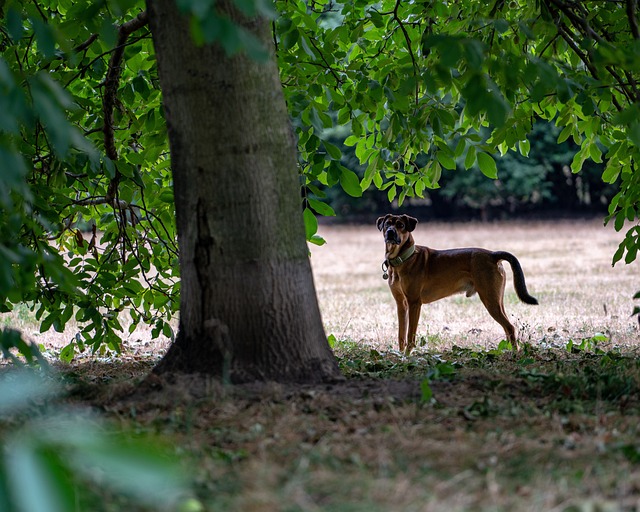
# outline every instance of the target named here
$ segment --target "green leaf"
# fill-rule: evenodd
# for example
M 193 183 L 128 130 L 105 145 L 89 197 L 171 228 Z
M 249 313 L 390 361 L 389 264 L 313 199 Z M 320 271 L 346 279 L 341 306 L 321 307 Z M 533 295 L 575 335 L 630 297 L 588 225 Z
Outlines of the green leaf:
M 361 137 L 357 137 L 354 135 L 350 135 L 345 139 L 344 144 L 346 146 L 353 146 L 357 144 L 359 142 L 360 138 Z
M 440 163 L 436 161 L 431 165 L 427 168 L 427 176 L 429 180 L 428 187 L 432 189 L 435 189 L 439 187 L 438 183 L 441 177 L 442 169 Z
M 617 262 L 621 260 L 625 250 L 625 246 L 624 243 L 621 243 L 615 253 L 612 259 L 612 266 L 614 266 Z
M 37 43 L 38 43 L 38 50 L 48 59 L 55 55 L 55 38 L 51 26 L 40 18 L 36 16 L 30 19 L 33 25 Z
M 255 0 L 234 0 L 234 2 L 243 13 L 245 15 L 248 17 L 254 17 L 257 12 L 257 8 Z
M 74 453 L 74 465 L 88 472 L 98 469 L 107 485 L 113 489 L 135 497 L 138 501 L 157 507 L 166 507 L 168 503 L 176 503 L 186 489 L 186 477 L 184 472 L 153 444 L 139 440 L 135 443 L 125 438 L 121 438 L 114 442 L 107 442 L 100 439 L 83 445 Z
M 592 143 L 589 147 L 589 153 L 592 160 L 597 163 L 601 163 L 602 161 L 602 152 L 596 143 Z
M 322 246 L 322 245 L 326 244 L 326 240 L 320 236 L 316 234 L 315 233 L 308 241 L 318 246 Z
M 389 189 L 387 193 L 387 197 L 389 202 L 391 203 L 395 198 L 396 197 L 397 189 L 396 185 L 392 185 Z
M 0 173 L 0 181 L 3 185 L 2 189 L 21 189 L 25 182 L 24 180 L 27 173 L 27 167 L 23 158 L 15 149 L 11 149 L 0 146 L 0 169 L 2 170 Z
M 43 333 L 49 330 L 55 321 L 58 319 L 59 315 L 59 311 L 53 311 L 41 322 L 39 330 L 40 333 Z
M 350 170 L 345 167 L 341 167 L 340 183 L 344 191 L 348 194 L 353 197 L 362 197 L 362 190 L 360 185 L 360 181 L 358 177 L 354 172 Z
M 467 147 L 467 143 L 465 139 L 464 138 L 460 138 L 460 139 L 456 145 L 456 147 L 454 151 L 454 157 L 457 158 L 461 157 L 464 153 L 465 148 Z
M 627 253 L 625 257 L 625 262 L 626 264 L 630 264 L 634 261 L 636 260 L 638 249 L 638 248 L 635 244 L 630 247 L 627 247 Z
M 570 167 L 573 174 L 575 174 L 581 171 L 584 163 L 586 159 L 586 156 L 582 148 L 575 154 Z
M 174 194 L 173 189 L 167 188 L 165 188 L 159 193 L 158 198 L 162 201 L 168 204 L 174 204 Z
M 634 122 L 628 127 L 627 132 L 629 138 L 637 148 L 640 148 L 640 122 Z
M 484 175 L 492 179 L 498 179 L 497 168 L 496 163 L 492 156 L 487 153 L 483 152 L 479 152 L 477 156 L 478 166 L 479 164 L 480 169 Z
M 454 159 L 449 155 L 442 151 L 438 151 L 436 156 L 438 161 L 445 169 L 454 170 L 456 169 L 456 164 Z
M 32 81 L 31 87 L 34 109 L 37 114 L 44 125 L 47 132 L 52 141 L 58 155 L 64 157 L 69 149 L 73 138 L 73 128 L 68 122 L 64 110 L 64 103 L 60 103 L 60 98 L 52 94 L 51 82 L 49 80 L 40 79 Z
M 468 80 L 463 90 L 463 94 L 467 102 L 466 107 L 470 116 L 474 116 L 486 109 L 488 96 L 486 81 L 484 74 L 472 74 Z
M 12 7 L 10 7 L 7 12 L 6 16 L 7 30 L 12 40 L 16 43 L 20 40 L 24 32 L 23 21 L 21 13 L 17 11 Z
M 259 62 L 266 62 L 269 58 L 269 52 L 258 38 L 254 34 L 243 28 L 239 31 L 239 39 L 241 43 L 241 49 L 245 51 L 249 58 Z
M 307 198 L 310 207 L 317 213 L 324 216 L 336 216 L 334 209 L 328 204 L 318 200 L 310 198 Z
M 60 389 L 57 383 L 46 380 L 37 373 L 26 369 L 11 375 L 4 375 L 0 380 L 0 414 L 5 415 L 13 414 L 28 409 L 35 403 L 53 397 Z
M 9 447 L 7 456 L 10 463 L 9 479 L 14 491 L 13 494 L 19 509 L 24 510 L 43 512 L 66 512 L 75 509 L 73 488 L 53 451 L 42 450 L 36 442 L 27 440 L 28 441 L 19 441 Z
M 336 146 L 332 144 L 327 141 L 323 141 L 323 144 L 327 152 L 332 159 L 337 161 L 341 160 L 342 156 L 342 153 L 340 149 Z
M 421 402 L 428 403 L 432 401 L 433 397 L 433 392 L 428 378 L 426 378 L 421 381 L 420 387 L 421 389 Z
M 492 89 L 490 93 L 486 98 L 486 103 L 485 107 L 487 111 L 488 117 L 491 124 L 496 127 L 502 127 L 510 111 L 510 106 L 499 91 Z
M 303 214 L 305 229 L 306 239 L 309 240 L 316 234 L 318 227 L 318 222 L 316 217 L 314 214 L 309 208 L 304 208 Z
M 75 355 L 75 342 L 71 342 L 62 349 L 59 356 L 60 360 L 66 363 L 70 363 L 74 359 Z
M 473 166 L 476 162 L 476 147 L 474 146 L 469 146 L 467 152 L 464 163 L 465 169 L 469 169 L 473 167 Z
M 566 141 L 572 133 L 573 127 L 574 126 L 568 125 L 563 128 L 557 139 L 557 143 L 560 144 Z

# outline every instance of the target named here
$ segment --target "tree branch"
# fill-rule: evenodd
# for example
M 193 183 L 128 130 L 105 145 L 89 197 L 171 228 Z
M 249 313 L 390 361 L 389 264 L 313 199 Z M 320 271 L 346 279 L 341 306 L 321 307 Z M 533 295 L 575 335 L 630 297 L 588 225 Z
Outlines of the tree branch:
M 593 77 L 597 80 L 599 80 L 599 73 L 585 52 L 582 52 L 574 40 L 574 36 L 562 22 L 558 22 L 557 27 L 561 36 L 572 50 L 582 61 Z M 622 106 L 616 98 L 612 95 L 612 102 L 618 111 L 624 110 Z M 622 84 L 620 84 L 622 94 L 627 96 L 627 92 Z
M 412 47 L 410 38 L 404 23 L 398 15 L 398 11 L 401 4 L 401 0 L 396 0 L 396 2 L 393 13 L 393 17 L 396 21 L 400 27 L 403 33 L 412 62 L 413 66 L 413 73 L 415 81 L 415 103 L 417 108 L 419 101 L 419 86 L 417 74 L 417 70 L 418 68 L 415 56 Z
M 114 111 L 118 87 L 122 69 L 122 63 L 126 42 L 130 34 L 144 26 L 148 23 L 148 18 L 147 13 L 145 10 L 133 19 L 121 25 L 118 30 L 118 35 L 117 44 L 115 50 L 111 56 L 104 84 L 105 90 L 103 101 L 104 127 L 103 128 L 104 134 L 105 150 L 108 157 L 114 161 L 118 159 L 117 150 L 115 146 L 114 129 Z
M 115 48 L 101 53 L 95 57 L 88 63 L 81 68 L 74 76 L 65 83 L 65 88 L 69 86 L 74 81 L 85 73 L 87 69 L 92 68 L 93 64 L 107 55 L 111 54 L 118 48 Z M 125 47 L 138 41 L 143 39 L 149 36 L 141 36 L 125 43 Z M 83 45 L 84 43 L 80 44 Z M 100 84 L 103 85 L 104 83 Z
M 122 70 L 122 62 L 127 40 L 130 34 L 144 26 L 148 23 L 147 11 L 143 11 L 133 19 L 121 25 L 118 30 L 118 37 L 115 49 L 111 56 L 104 84 L 105 90 L 103 101 L 104 127 L 103 125 L 105 150 L 107 157 L 114 162 L 118 159 L 118 153 L 115 145 L 114 126 L 115 122 L 114 117 L 114 111 L 119 83 Z M 117 194 L 118 186 L 121 176 L 120 172 L 116 168 L 114 178 L 112 178 L 109 184 L 106 197 L 109 202 L 115 201 Z
M 556 25 L 560 34 L 574 52 L 578 55 L 594 78 L 601 79 L 590 55 L 580 49 L 577 42 L 579 39 L 578 34 L 592 39 L 602 45 L 615 44 L 611 39 L 611 35 L 605 33 L 605 38 L 593 30 L 587 19 L 589 14 L 580 3 L 567 4 L 559 0 L 545 0 L 551 12 L 556 9 L 564 15 L 577 33 L 576 35 L 563 20 L 559 18 L 555 20 Z M 615 87 L 629 102 L 633 103 L 639 95 L 635 81 L 630 75 L 626 74 L 626 81 L 611 64 L 603 67 L 613 78 L 615 82 Z M 633 12 L 629 13 L 629 8 L 634 9 L 637 5 L 637 0 L 627 0 L 627 14 L 630 18 L 630 24 L 636 23 L 636 27 L 630 30 L 639 30 Z M 614 96 L 611 101 L 620 112 L 623 107 Z M 577 14 L 573 9 L 579 11 Z
M 640 30 L 638 25 L 638 21 L 635 14 L 637 11 L 637 0 L 626 0 L 626 11 L 632 35 L 633 35 L 634 39 L 640 39 Z
M 338 86 L 342 85 L 343 81 L 340 78 L 337 73 L 332 67 L 318 46 L 316 42 L 312 36 L 308 39 L 319 54 L 322 60 L 325 64 L 325 69 L 328 70 L 335 79 Z
M 584 34 L 589 37 L 600 43 L 606 42 L 602 36 L 593 30 L 586 18 L 588 15 L 587 11 L 582 14 L 586 17 L 581 17 L 574 13 L 568 5 L 558 0 L 548 0 L 552 4 L 568 18 L 575 27 L 581 28 Z M 576 2 L 576 8 L 581 8 L 579 2 Z
M 114 208 L 122 210 L 131 208 L 133 206 L 123 200 L 112 198 L 107 197 L 109 196 L 101 196 L 97 197 L 89 197 L 77 200 L 73 200 L 72 203 L 76 205 L 85 206 L 95 206 L 105 204 L 111 205 Z
M 86 41 L 73 48 L 72 51 L 75 53 L 79 53 L 83 51 L 89 47 L 99 36 L 97 33 L 93 33 Z

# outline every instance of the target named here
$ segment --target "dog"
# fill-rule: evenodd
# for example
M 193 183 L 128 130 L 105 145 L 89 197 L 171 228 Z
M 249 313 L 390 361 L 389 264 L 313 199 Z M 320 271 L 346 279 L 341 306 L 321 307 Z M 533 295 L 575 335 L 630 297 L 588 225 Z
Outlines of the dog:
M 503 327 L 507 339 L 515 350 L 519 349 L 514 327 L 508 319 L 504 309 L 503 299 L 506 277 L 501 261 L 507 261 L 512 267 L 515 288 L 518 298 L 526 304 L 537 305 L 539 301 L 528 293 L 522 268 L 518 260 L 513 254 L 503 251 L 494 252 L 479 248 L 463 248 L 447 250 L 437 250 L 415 244 L 412 234 L 418 222 L 416 218 L 406 215 L 388 214 L 377 219 L 376 226 L 383 233 L 385 244 L 385 259 L 382 265 L 383 278 L 387 280 L 397 306 L 398 324 L 398 341 L 400 351 L 408 354 L 415 348 L 417 327 L 422 305 L 458 293 L 465 293 L 468 298 L 476 293 L 491 316 Z

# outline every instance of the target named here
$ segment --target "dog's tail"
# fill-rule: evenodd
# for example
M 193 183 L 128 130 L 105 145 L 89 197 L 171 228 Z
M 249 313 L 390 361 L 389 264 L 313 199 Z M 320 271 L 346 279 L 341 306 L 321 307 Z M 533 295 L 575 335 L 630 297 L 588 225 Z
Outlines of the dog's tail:
M 518 298 L 523 302 L 527 304 L 536 305 L 538 304 L 538 300 L 529 294 L 526 287 L 524 272 L 517 258 L 511 253 L 503 251 L 493 252 L 493 255 L 497 261 L 504 260 L 510 264 L 512 268 L 514 279 L 514 285 Z

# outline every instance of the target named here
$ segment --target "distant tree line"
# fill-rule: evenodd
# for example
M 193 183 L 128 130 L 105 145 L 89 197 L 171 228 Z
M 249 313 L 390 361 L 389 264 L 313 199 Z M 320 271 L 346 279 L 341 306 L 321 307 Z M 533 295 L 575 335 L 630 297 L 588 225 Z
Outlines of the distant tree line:
M 585 162 L 580 173 L 572 173 L 571 163 L 579 147 L 571 138 L 558 142 L 561 131 L 554 123 L 536 122 L 528 140 L 531 146 L 528 158 L 511 151 L 496 159 L 499 179 L 493 180 L 472 169 L 465 169 L 463 156 L 456 161 L 456 170 L 443 170 L 439 188 L 424 191 L 424 198 L 407 198 L 400 208 L 433 218 L 455 220 L 477 219 L 485 221 L 498 219 L 532 217 L 537 218 L 556 216 L 568 217 L 577 216 L 606 215 L 609 202 L 616 192 L 616 185 L 603 182 L 602 177 L 604 163 Z M 338 187 L 326 188 L 327 202 L 336 210 L 337 220 L 350 220 L 369 217 L 390 209 L 399 208 L 396 200 L 390 206 L 387 191 L 372 187 L 359 198 L 353 198 Z M 360 165 L 353 148 L 343 144 L 348 132 L 336 129 L 331 139 L 343 152 L 342 164 L 363 178 L 365 166 Z

